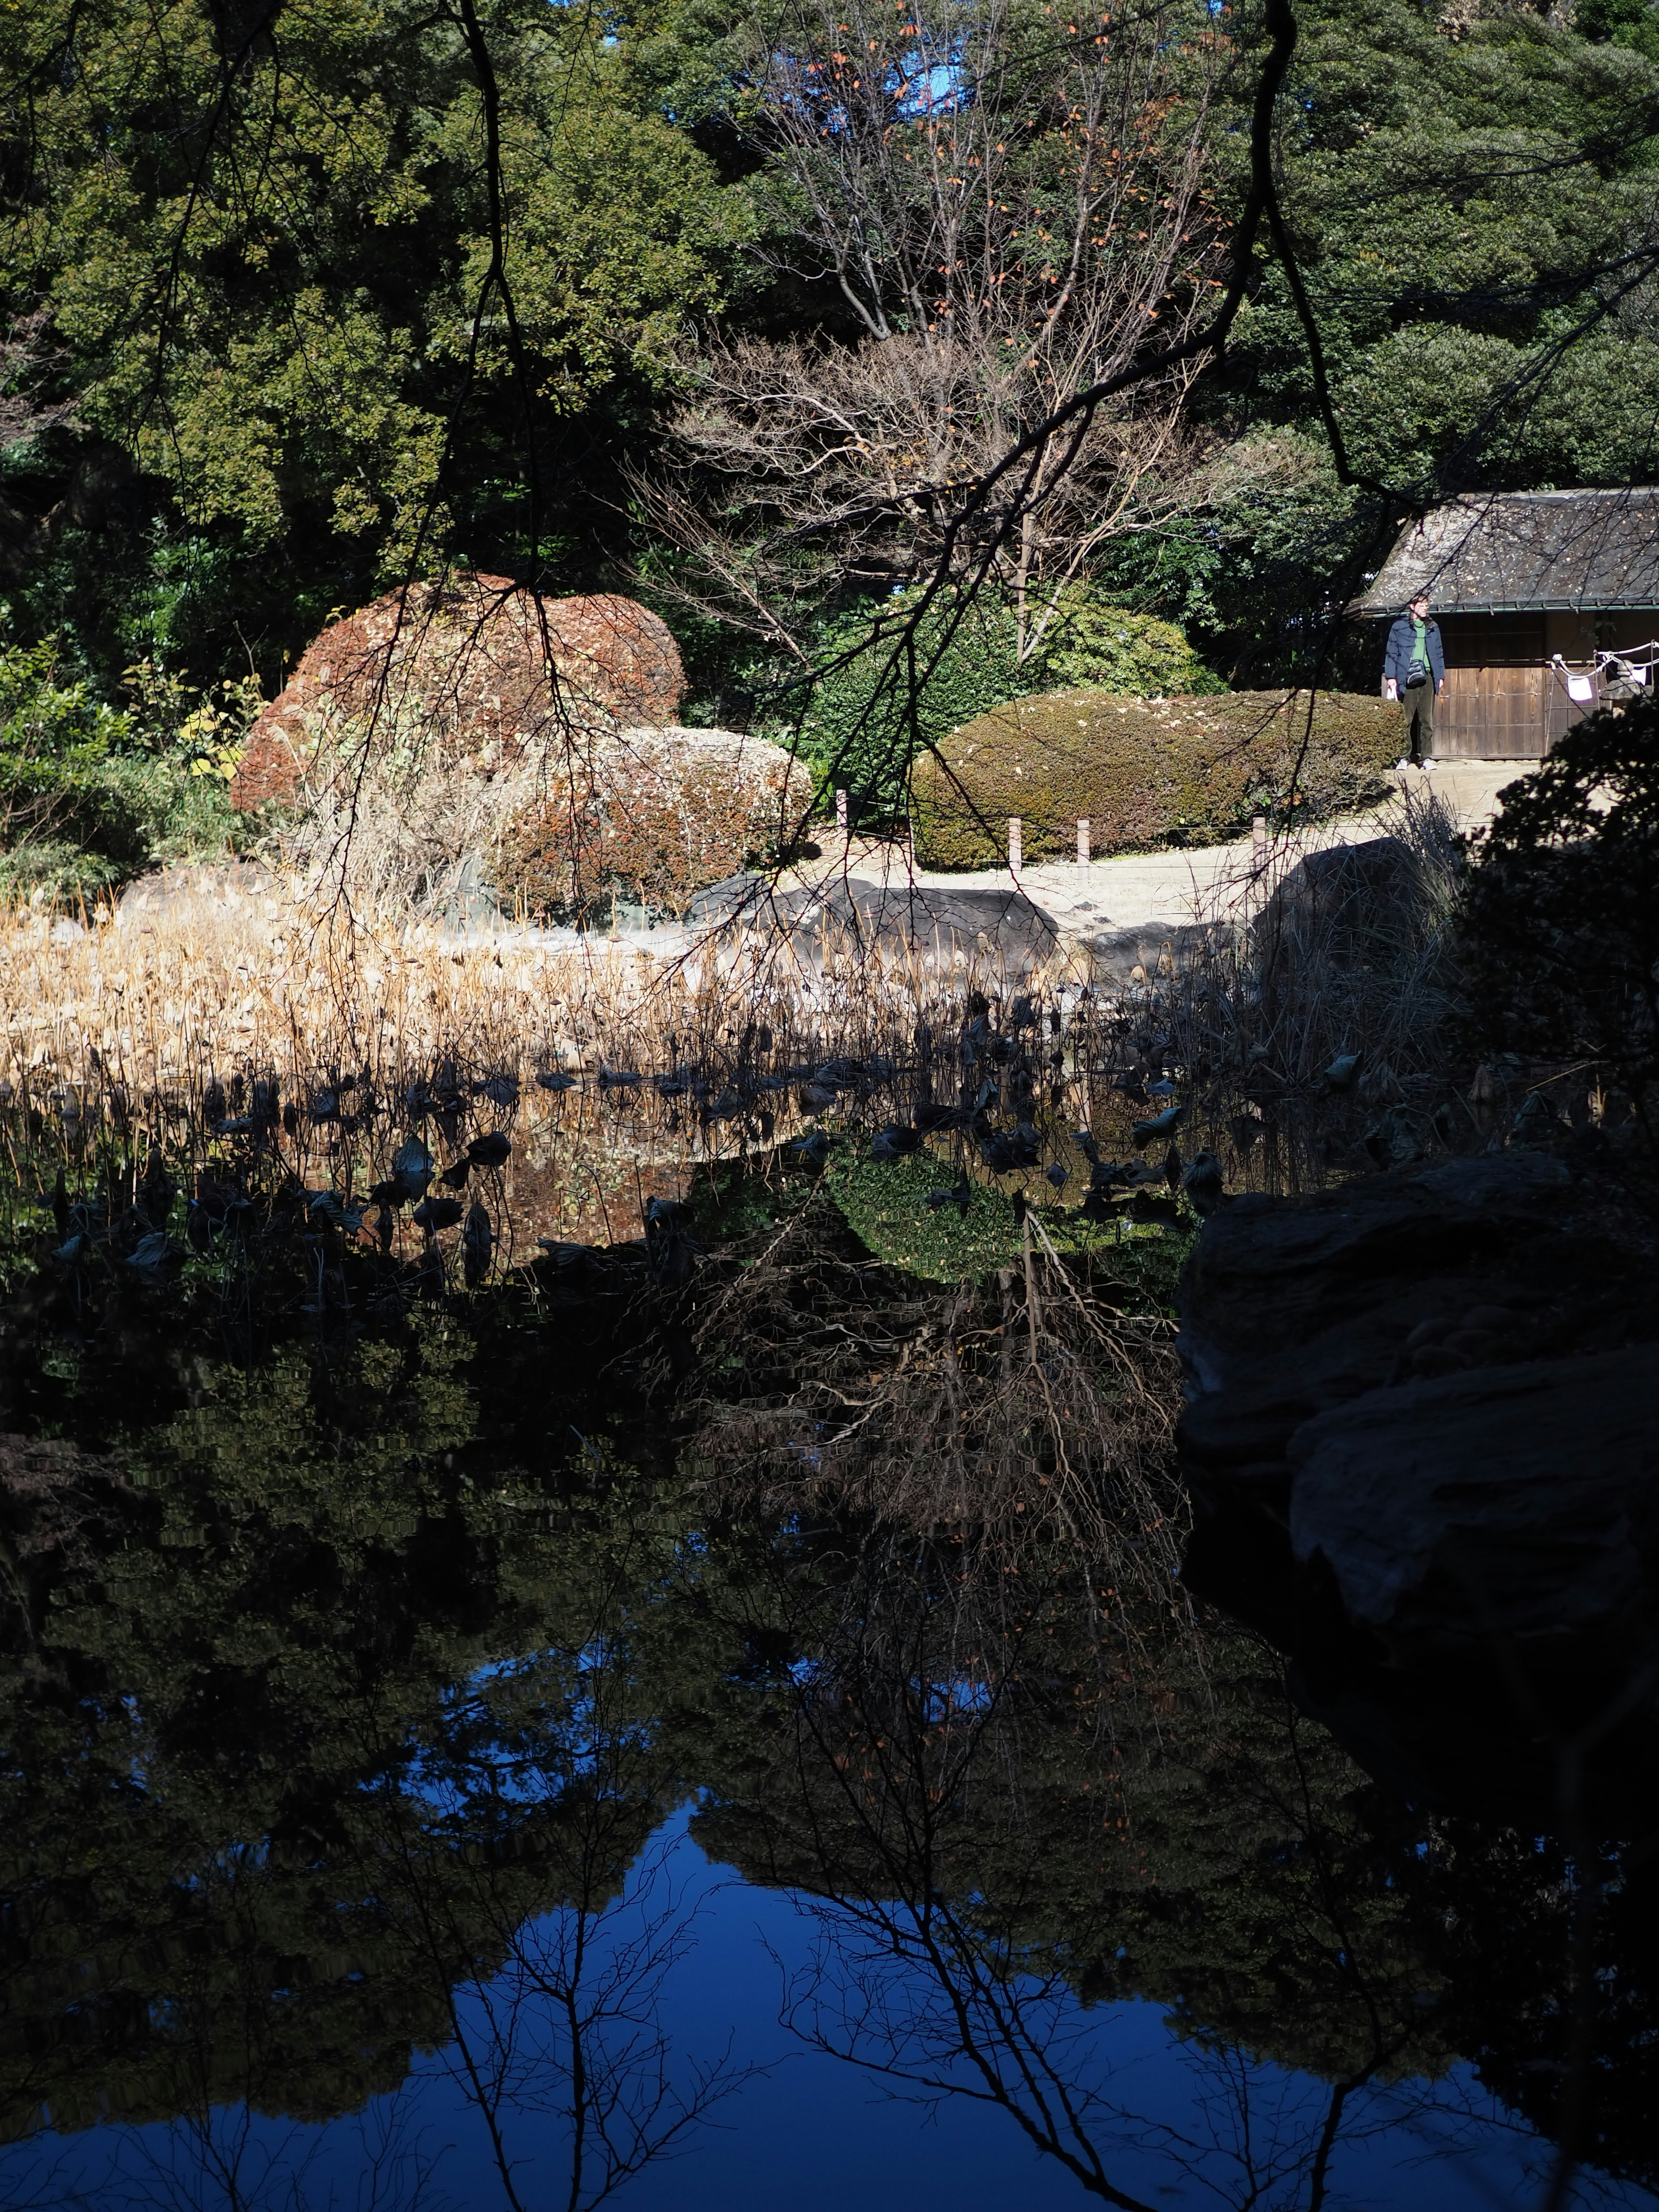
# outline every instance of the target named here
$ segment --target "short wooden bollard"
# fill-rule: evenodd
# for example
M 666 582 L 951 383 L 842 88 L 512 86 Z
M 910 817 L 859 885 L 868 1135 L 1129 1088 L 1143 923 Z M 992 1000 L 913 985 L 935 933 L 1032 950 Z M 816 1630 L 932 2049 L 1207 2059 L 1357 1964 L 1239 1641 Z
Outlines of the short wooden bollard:
M 1011 872 L 1018 873 L 1022 866 L 1022 824 L 1020 817 L 1010 817 L 1008 823 L 1008 865 Z
M 1266 866 L 1267 857 L 1267 823 L 1265 816 L 1258 815 L 1253 817 L 1251 826 L 1253 864 L 1257 870 Z
M 1087 817 L 1077 819 L 1076 830 L 1076 857 L 1079 868 L 1088 868 L 1091 858 L 1091 821 Z
M 848 835 L 849 823 L 848 804 L 848 794 L 845 789 L 837 789 L 835 794 L 836 829 L 840 836 L 844 839 Z

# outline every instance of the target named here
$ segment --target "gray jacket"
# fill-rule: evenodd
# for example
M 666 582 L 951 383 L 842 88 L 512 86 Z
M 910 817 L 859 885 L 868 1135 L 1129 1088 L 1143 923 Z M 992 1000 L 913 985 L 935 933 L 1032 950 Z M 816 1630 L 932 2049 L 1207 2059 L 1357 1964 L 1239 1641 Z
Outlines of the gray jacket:
M 1393 679 L 1402 692 L 1406 687 L 1414 647 L 1414 625 L 1408 611 L 1397 617 L 1390 628 L 1385 653 L 1384 678 Z M 1440 632 L 1432 617 L 1427 618 L 1425 646 L 1436 690 L 1444 680 L 1445 666 Z

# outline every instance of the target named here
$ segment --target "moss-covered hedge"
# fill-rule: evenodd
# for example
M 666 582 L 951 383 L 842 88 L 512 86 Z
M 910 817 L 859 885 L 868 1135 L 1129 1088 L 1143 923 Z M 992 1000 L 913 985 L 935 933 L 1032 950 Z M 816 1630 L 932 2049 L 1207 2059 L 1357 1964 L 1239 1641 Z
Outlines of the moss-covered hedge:
M 844 787 L 876 816 L 902 814 L 916 737 L 926 744 L 1003 702 L 1066 688 L 1141 694 L 1224 690 L 1176 625 L 1111 605 L 1090 584 L 1079 582 L 1060 590 L 1053 618 L 1035 650 L 1020 658 L 1013 607 L 987 592 L 963 611 L 943 605 L 922 621 L 916 641 L 919 693 L 913 708 L 907 684 L 890 671 L 893 629 L 906 608 L 903 594 L 844 613 L 826 628 L 817 654 L 825 671 L 817 683 L 798 745 L 824 794 Z M 946 623 L 958 616 L 957 627 L 945 642 Z M 877 624 L 884 625 L 879 642 L 870 641 Z
M 968 722 L 946 738 L 912 771 L 912 811 L 919 860 L 933 868 L 991 866 L 1006 857 L 1006 819 L 1019 817 L 1026 858 L 1074 853 L 1076 819 L 1088 817 L 1096 853 L 1217 842 L 1239 833 L 1255 814 L 1312 818 L 1382 798 L 1400 743 L 1398 710 L 1373 696 L 1336 693 L 1234 693 L 1156 701 L 1077 690 L 1013 701 Z

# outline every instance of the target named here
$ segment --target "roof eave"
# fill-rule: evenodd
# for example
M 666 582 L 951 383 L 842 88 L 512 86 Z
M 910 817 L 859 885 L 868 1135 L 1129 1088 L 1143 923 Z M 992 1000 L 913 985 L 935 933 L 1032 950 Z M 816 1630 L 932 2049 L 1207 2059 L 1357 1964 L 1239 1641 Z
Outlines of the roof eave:
M 1432 612 L 1437 617 L 1449 614 L 1490 615 L 1504 613 L 1557 612 L 1587 614 L 1659 613 L 1659 598 L 1603 600 L 1536 599 L 1520 600 L 1447 600 L 1429 592 Z M 1409 592 L 1404 600 L 1382 602 L 1354 601 L 1345 610 L 1349 615 L 1362 618 L 1379 619 L 1397 616 L 1409 601 Z

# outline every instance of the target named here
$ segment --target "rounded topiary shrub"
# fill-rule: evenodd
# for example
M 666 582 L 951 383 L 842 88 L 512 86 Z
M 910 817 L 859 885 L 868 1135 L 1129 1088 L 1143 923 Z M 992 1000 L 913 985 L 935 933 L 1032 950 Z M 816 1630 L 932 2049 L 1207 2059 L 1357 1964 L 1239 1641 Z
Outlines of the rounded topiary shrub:
M 819 641 L 822 669 L 798 742 L 822 794 L 841 787 L 854 794 L 863 811 L 878 817 L 902 814 L 908 769 L 918 742 L 924 746 L 1004 702 L 1066 686 L 1085 686 L 1123 693 L 1198 692 L 1218 685 L 1176 625 L 1109 604 L 1086 582 L 1063 586 L 1051 605 L 1036 609 L 1028 652 L 1022 657 L 1013 607 L 988 592 L 960 611 L 945 603 L 922 620 L 915 641 L 918 696 L 912 702 L 907 677 L 893 665 L 895 633 L 907 606 L 904 593 L 839 617 Z
M 618 895 L 659 913 L 682 915 L 696 893 L 748 865 L 764 864 L 786 843 L 807 797 L 806 775 L 787 753 L 763 739 L 720 731 L 676 728 L 629 731 L 595 746 L 585 758 L 559 765 L 538 782 L 504 828 L 492 872 L 499 896 L 537 920 L 589 915 Z
M 1027 858 L 1073 852 L 1076 820 L 1088 817 L 1097 853 L 1218 842 L 1239 833 L 1255 814 L 1311 819 L 1383 797 L 1399 743 L 1398 710 L 1368 695 L 1242 692 L 1150 701 L 1086 690 L 1012 701 L 957 728 L 912 770 L 912 813 L 918 859 L 930 868 L 993 866 L 1006 857 L 1006 820 L 1019 817 Z

